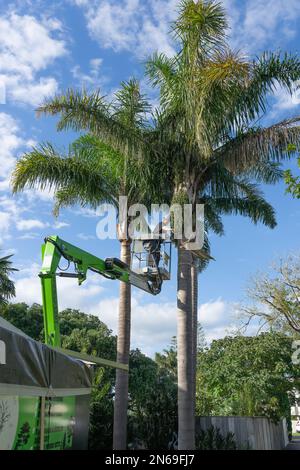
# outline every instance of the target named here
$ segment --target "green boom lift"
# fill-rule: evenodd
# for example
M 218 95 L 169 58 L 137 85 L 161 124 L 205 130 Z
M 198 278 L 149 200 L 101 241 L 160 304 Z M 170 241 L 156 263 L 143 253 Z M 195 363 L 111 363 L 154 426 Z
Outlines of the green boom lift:
M 160 274 L 159 269 L 145 272 L 135 272 L 126 264 L 116 258 L 107 258 L 104 260 L 93 255 L 61 239 L 57 236 L 50 236 L 45 239 L 45 243 L 42 246 L 42 268 L 39 275 L 41 279 L 44 321 L 45 339 L 46 344 L 56 349 L 64 352 L 68 354 L 88 361 L 119 368 L 128 369 L 126 365 L 91 356 L 86 355 L 61 348 L 61 344 L 58 317 L 58 307 L 56 283 L 56 276 L 60 277 L 77 278 L 80 286 L 86 279 L 88 271 L 95 272 L 104 277 L 113 280 L 117 280 L 125 282 L 137 287 L 152 295 L 156 295 L 160 292 L 163 277 Z M 67 259 L 68 265 L 66 270 L 62 270 L 59 265 L 61 258 Z M 74 266 L 74 272 L 66 272 L 72 263 Z

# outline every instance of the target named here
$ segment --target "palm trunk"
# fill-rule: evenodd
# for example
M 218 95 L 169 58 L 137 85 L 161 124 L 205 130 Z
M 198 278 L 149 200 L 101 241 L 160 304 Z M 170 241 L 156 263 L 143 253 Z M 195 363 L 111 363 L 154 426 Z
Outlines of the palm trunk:
M 177 338 L 178 342 L 178 450 L 193 450 L 195 447 L 195 419 L 192 396 L 193 396 L 192 369 L 192 314 L 191 283 L 191 271 L 192 257 L 191 252 L 179 246 L 178 251 L 177 296 L 178 322 Z
M 116 374 L 115 396 L 114 407 L 114 421 L 113 444 L 113 449 L 118 450 L 124 450 L 127 446 L 127 419 L 128 397 L 128 372 L 123 370 L 117 369 Z M 129 364 L 130 342 L 131 320 L 131 285 L 120 281 L 119 315 L 118 322 L 117 355 L 117 361 L 127 365 Z M 130 242 L 127 240 L 121 240 L 121 260 L 129 265 L 130 263 Z
M 198 275 L 197 262 L 194 258 L 191 270 L 192 297 L 192 329 L 193 327 L 192 336 L 193 336 L 192 341 L 192 357 L 193 365 L 192 369 L 193 391 L 193 403 L 194 413 L 195 415 L 196 403 L 196 379 L 197 367 L 198 333 Z

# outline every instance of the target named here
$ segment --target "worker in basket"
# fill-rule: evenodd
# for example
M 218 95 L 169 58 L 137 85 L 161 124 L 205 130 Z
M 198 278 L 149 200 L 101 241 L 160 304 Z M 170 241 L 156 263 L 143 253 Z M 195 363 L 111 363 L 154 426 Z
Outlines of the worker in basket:
M 159 272 L 159 266 L 161 255 L 161 246 L 165 239 L 165 234 L 171 231 L 169 221 L 170 221 L 169 217 L 165 217 L 155 228 L 153 232 L 155 238 L 143 240 L 143 246 L 144 250 L 148 253 L 148 260 L 147 265 L 150 267 L 155 267 Z

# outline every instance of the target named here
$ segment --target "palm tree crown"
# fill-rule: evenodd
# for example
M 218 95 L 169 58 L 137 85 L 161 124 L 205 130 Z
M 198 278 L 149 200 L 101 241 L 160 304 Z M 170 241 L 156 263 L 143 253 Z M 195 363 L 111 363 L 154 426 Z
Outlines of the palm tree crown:
M 7 256 L 0 258 L 0 305 L 6 304 L 8 300 L 15 296 L 15 288 L 14 283 L 9 277 L 11 273 L 12 273 L 18 270 L 12 267 L 12 263 L 10 259 L 12 255 Z

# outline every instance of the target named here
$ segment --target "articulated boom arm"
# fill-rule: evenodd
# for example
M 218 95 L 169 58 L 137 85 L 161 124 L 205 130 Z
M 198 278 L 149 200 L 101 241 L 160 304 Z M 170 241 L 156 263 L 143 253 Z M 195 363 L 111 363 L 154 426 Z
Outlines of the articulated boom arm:
M 42 247 L 42 257 L 43 261 L 41 271 L 39 275 L 41 279 L 44 315 L 45 342 L 50 345 L 60 347 L 60 336 L 58 318 L 58 310 L 56 280 L 56 276 L 65 277 L 76 277 L 80 286 L 86 279 L 88 269 L 105 277 L 113 280 L 117 279 L 121 281 L 126 282 L 154 295 L 158 294 L 160 290 L 160 285 L 158 289 L 154 281 L 146 278 L 132 271 L 129 266 L 118 259 L 114 258 L 108 258 L 104 260 L 94 256 L 89 253 L 62 240 L 57 236 L 52 236 L 45 239 L 45 243 Z M 62 257 L 66 259 L 69 264 L 74 264 L 74 273 L 59 271 L 59 262 Z

